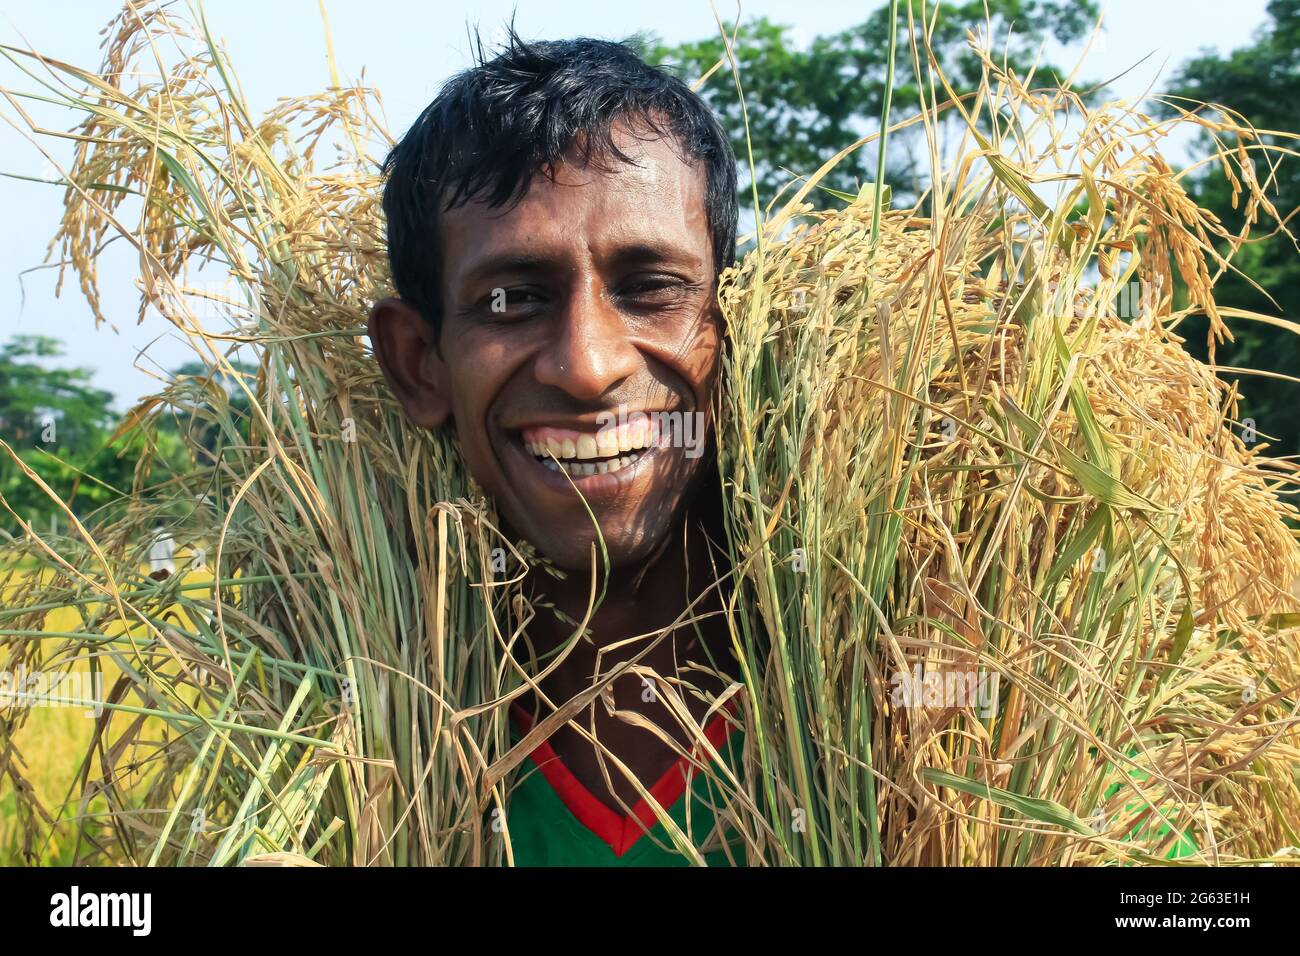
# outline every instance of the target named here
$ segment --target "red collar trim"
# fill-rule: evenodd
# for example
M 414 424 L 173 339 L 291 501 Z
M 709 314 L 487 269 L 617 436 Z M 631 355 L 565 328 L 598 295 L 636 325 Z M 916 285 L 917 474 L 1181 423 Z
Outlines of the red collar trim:
M 542 741 L 529 756 L 557 795 L 578 821 L 608 845 L 617 857 L 622 857 L 659 821 L 653 808 L 644 797 L 633 807 L 631 816 L 624 816 L 595 797 L 562 762 L 548 741 Z M 690 761 L 684 756 L 679 758 L 647 792 L 666 813 L 685 793 L 689 773 L 694 770 Z M 715 751 L 719 750 L 736 726 L 729 718 L 734 711 L 734 702 L 730 700 L 705 728 L 704 735 Z M 511 707 L 512 714 L 525 734 L 532 728 L 532 715 L 518 703 Z M 706 756 L 698 744 L 691 753 L 697 763 Z

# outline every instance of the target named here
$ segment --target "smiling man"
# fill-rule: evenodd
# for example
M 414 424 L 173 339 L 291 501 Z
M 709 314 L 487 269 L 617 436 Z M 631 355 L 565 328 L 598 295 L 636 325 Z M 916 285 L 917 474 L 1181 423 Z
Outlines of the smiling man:
M 407 415 L 421 427 L 453 429 L 468 470 L 495 503 L 508 534 L 529 542 L 565 575 L 530 572 L 536 615 L 525 637 L 535 660 L 561 658 L 513 713 L 517 733 L 577 699 L 578 712 L 534 752 L 507 807 L 514 861 L 521 864 L 660 865 L 737 860 L 713 818 L 696 727 L 726 758 L 738 745 L 726 712 L 709 706 L 734 678 L 729 638 L 719 616 L 725 563 L 711 422 L 723 337 L 715 296 L 718 274 L 733 261 L 737 218 L 735 160 L 724 133 L 706 105 L 681 81 L 645 63 L 625 45 L 586 39 L 528 44 L 513 35 L 502 53 L 451 79 L 389 156 L 384 200 L 393 277 L 398 296 L 375 304 L 369 328 L 376 355 Z M 578 641 L 570 639 L 591 602 L 593 556 L 603 546 L 610 568 L 603 598 Z M 651 800 L 689 834 L 692 847 L 673 846 Z

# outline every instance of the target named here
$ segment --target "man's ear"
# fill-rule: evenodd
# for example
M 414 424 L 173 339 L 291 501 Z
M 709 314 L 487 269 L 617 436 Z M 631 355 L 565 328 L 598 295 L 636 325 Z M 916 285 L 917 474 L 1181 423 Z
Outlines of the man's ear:
M 450 412 L 450 397 L 447 370 L 436 347 L 436 332 L 430 323 L 416 310 L 397 298 L 386 298 L 374 304 L 369 317 L 368 332 L 377 359 L 396 397 L 413 423 L 429 429 L 440 428 L 446 421 Z

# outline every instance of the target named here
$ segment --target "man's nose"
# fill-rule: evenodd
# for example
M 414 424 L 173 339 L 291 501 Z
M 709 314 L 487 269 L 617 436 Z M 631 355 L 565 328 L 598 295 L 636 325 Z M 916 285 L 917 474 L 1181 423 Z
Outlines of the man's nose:
M 537 358 L 535 372 L 538 381 L 561 389 L 577 399 L 590 401 L 598 399 L 636 372 L 641 361 L 638 349 L 630 339 L 624 318 L 616 307 L 605 298 L 596 283 L 585 283 L 574 289 L 558 316 L 554 340 Z

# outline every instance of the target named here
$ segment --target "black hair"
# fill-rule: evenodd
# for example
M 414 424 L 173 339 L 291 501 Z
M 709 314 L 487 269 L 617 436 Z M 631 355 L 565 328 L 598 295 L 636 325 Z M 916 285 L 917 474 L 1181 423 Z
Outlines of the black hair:
M 727 136 L 705 102 L 676 76 L 648 64 L 625 43 L 583 38 L 561 41 L 525 42 L 510 28 L 500 53 L 488 60 L 479 43 L 475 66 L 451 78 L 389 154 L 382 168 L 388 177 L 383 199 L 391 273 L 398 295 L 438 329 L 441 325 L 439 213 L 476 200 L 496 209 L 520 201 L 538 173 L 552 177 L 568 151 L 575 150 L 579 162 L 606 169 L 610 159 L 634 162 L 613 143 L 610 125 L 617 120 L 635 123 L 638 129 L 673 139 L 680 155 L 689 163 L 704 162 L 706 174 L 705 203 L 716 275 L 734 261 L 737 228 L 736 161 Z

